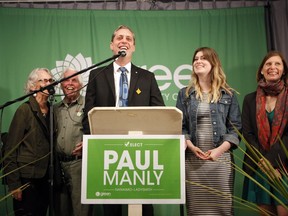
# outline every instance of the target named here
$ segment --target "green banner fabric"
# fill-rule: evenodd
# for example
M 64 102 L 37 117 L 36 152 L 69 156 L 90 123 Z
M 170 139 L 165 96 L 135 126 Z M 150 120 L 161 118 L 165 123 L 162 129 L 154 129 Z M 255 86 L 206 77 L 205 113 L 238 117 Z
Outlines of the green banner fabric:
M 0 83 L 1 95 L 0 102 L 1 106 L 6 102 L 19 97 L 23 95 L 23 87 L 28 75 L 36 67 L 46 67 L 52 71 L 56 78 L 60 78 L 58 73 L 68 66 L 73 66 L 80 70 L 97 63 L 112 56 L 109 46 L 113 31 L 121 24 L 127 25 L 134 30 L 136 37 L 136 49 L 133 60 L 134 64 L 154 72 L 163 96 L 166 105 L 174 107 L 179 89 L 187 85 L 190 78 L 191 70 L 192 55 L 195 49 L 201 46 L 209 46 L 214 48 L 219 54 L 230 85 L 240 93 L 240 102 L 244 95 L 255 88 L 255 73 L 260 60 L 266 51 L 266 44 L 264 18 L 264 8 L 249 8 L 209 10 L 173 11 L 113 11 L 37 9 L 0 8 L 0 70 L 1 76 Z M 7 130 L 13 114 L 19 103 L 7 107 L 3 129 Z M 83 74 L 83 81 L 87 82 L 89 71 Z
M 23 89 L 28 75 L 34 68 L 45 67 L 51 70 L 57 80 L 61 71 L 68 66 L 72 66 L 79 70 L 100 62 L 112 56 L 109 46 L 113 31 L 121 24 L 127 25 L 134 30 L 136 37 L 136 49 L 133 59 L 134 64 L 150 70 L 155 74 L 165 102 L 166 106 L 175 106 L 178 90 L 187 85 L 191 75 L 191 68 L 192 56 L 195 49 L 202 46 L 208 46 L 214 48 L 219 55 L 229 84 L 240 93 L 238 97 L 241 107 L 244 95 L 256 89 L 256 71 L 260 62 L 267 50 L 266 45 L 264 7 L 252 7 L 250 8 L 215 9 L 207 10 L 159 11 L 118 11 L 39 9 L 0 8 L 0 71 L 1 75 L 0 84 L 0 106 L 23 95 Z M 7 131 L 13 115 L 16 109 L 22 102 L 18 102 L 5 108 L 2 123 L 2 132 Z M 179 215 L 179 209 L 169 205 L 155 205 L 155 215 L 175 216 Z M 236 174 L 235 195 L 241 196 L 242 184 L 242 177 Z M 84 83 L 87 83 L 89 72 L 82 74 Z M 81 93 L 85 95 L 85 90 Z M 57 97 L 58 102 L 61 97 Z
M 112 203 L 141 204 L 147 203 L 168 204 L 166 203 L 174 204 L 185 203 L 185 190 L 184 161 L 184 135 L 175 136 L 161 135 L 141 135 L 137 136 L 123 135 L 85 135 L 83 144 L 84 148 L 83 153 L 82 192 L 82 202 L 87 203 Z

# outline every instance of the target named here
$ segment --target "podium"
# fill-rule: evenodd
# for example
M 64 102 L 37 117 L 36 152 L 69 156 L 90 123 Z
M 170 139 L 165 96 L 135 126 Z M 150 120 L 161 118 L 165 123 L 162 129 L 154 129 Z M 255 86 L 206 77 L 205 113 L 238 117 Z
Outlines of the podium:
M 95 107 L 89 111 L 88 116 L 90 127 L 91 134 L 97 134 L 102 135 L 107 134 L 122 134 L 124 135 L 136 133 L 141 134 L 146 134 L 153 135 L 151 134 L 164 135 L 182 135 L 182 112 L 175 107 L 108 107 Z
M 87 146 L 89 142 L 102 143 L 108 147 L 108 143 L 115 146 L 103 151 L 104 153 L 100 156 L 96 156 L 105 164 L 99 168 L 113 166 L 116 160 L 121 161 L 118 165 L 114 167 L 114 173 L 109 175 L 108 170 L 103 170 L 104 174 L 98 177 L 101 180 L 105 179 L 105 183 L 120 179 L 125 183 L 130 183 L 137 180 L 143 184 L 144 181 L 152 187 L 151 194 L 147 195 L 143 192 L 146 188 L 139 188 L 134 186 L 123 188 L 130 193 L 135 193 L 135 190 L 142 191 L 145 198 L 141 199 L 134 198 L 128 199 L 123 198 L 121 199 L 107 199 L 107 201 L 100 202 L 96 201 L 96 203 L 124 204 L 128 204 L 128 216 L 142 216 L 142 204 L 155 204 L 159 203 L 164 204 L 185 203 L 184 144 L 184 136 L 182 135 L 182 112 L 175 107 L 95 107 L 89 111 L 88 116 L 90 127 L 91 135 L 84 135 L 83 144 L 83 168 L 88 166 L 88 162 L 84 159 L 89 157 Z M 179 174 L 175 184 L 179 186 L 179 190 L 174 197 L 172 192 L 171 199 L 167 198 L 160 192 L 166 190 L 159 187 L 160 183 L 164 184 L 166 180 L 162 182 L 161 177 L 167 175 L 165 168 L 174 170 L 170 176 Z M 154 150 L 158 144 L 160 147 L 165 140 L 172 144 L 174 142 L 179 144 L 176 150 L 170 153 L 179 152 L 175 158 L 179 157 L 179 161 L 173 164 L 161 164 L 166 159 L 162 159 L 161 150 Z M 136 160 L 137 155 L 142 158 L 138 160 L 138 166 L 143 168 L 129 176 L 128 172 L 120 175 L 119 167 L 129 168 L 134 167 L 134 162 L 129 163 L 129 161 Z M 92 203 L 84 197 L 91 191 L 87 187 L 87 180 L 85 175 L 88 175 L 88 170 L 85 168 L 82 174 L 82 189 L 85 193 L 81 197 L 81 203 Z M 102 199 L 102 195 L 110 197 L 112 188 L 107 186 L 107 190 L 103 193 L 98 191 L 99 188 L 95 189 L 98 199 Z M 151 160 L 150 165 L 155 168 L 150 171 L 146 171 L 140 163 L 148 158 Z M 117 149 L 125 149 L 121 153 L 113 152 Z M 126 139 L 123 144 L 116 139 Z M 159 200 L 154 197 L 158 192 Z M 171 184 L 167 183 L 167 187 L 171 188 Z M 99 181 L 96 177 L 92 181 Z M 174 164 L 180 165 L 174 168 Z M 153 188 L 156 184 L 158 188 Z M 149 146 L 153 146 L 152 150 Z M 102 151 L 100 149 L 94 151 Z M 133 150 L 136 152 L 134 156 Z M 144 151 L 146 159 L 144 159 Z M 153 183 L 153 176 L 155 180 Z

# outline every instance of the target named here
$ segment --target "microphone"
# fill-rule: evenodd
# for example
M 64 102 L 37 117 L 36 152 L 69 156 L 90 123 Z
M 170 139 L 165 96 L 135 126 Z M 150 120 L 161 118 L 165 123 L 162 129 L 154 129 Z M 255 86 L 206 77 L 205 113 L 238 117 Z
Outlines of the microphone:
M 119 56 L 124 57 L 126 56 L 126 51 L 125 50 L 121 50 L 118 52 Z

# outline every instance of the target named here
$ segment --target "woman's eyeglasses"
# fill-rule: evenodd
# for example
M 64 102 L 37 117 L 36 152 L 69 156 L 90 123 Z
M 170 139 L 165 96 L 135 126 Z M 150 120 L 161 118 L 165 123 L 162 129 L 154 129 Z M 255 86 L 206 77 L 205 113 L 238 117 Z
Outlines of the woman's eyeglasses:
M 39 79 L 38 82 L 48 83 L 48 82 L 52 83 L 56 81 L 55 80 L 51 78 L 49 79 Z

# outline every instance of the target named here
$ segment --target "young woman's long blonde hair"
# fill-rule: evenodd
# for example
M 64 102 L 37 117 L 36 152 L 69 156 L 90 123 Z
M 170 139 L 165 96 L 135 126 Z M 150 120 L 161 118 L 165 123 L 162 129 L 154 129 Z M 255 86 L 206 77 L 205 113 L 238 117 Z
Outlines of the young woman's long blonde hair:
M 203 52 L 203 57 L 204 55 L 205 59 L 209 61 L 212 67 L 211 70 L 210 74 L 211 78 L 211 87 L 208 98 L 208 102 L 218 102 L 221 97 L 221 93 L 220 89 L 223 88 L 228 94 L 232 95 L 233 93 L 232 94 L 233 89 L 227 84 L 226 80 L 226 76 L 222 68 L 221 63 L 217 54 L 214 49 L 207 47 L 202 47 L 195 50 L 192 61 L 192 76 L 188 86 L 187 87 L 186 92 L 186 96 L 189 97 L 190 90 L 195 87 L 196 95 L 196 99 L 197 99 L 203 100 L 203 94 L 201 90 L 201 87 L 199 83 L 199 77 L 195 74 L 194 69 L 193 62 L 194 64 L 196 54 L 201 51 Z

